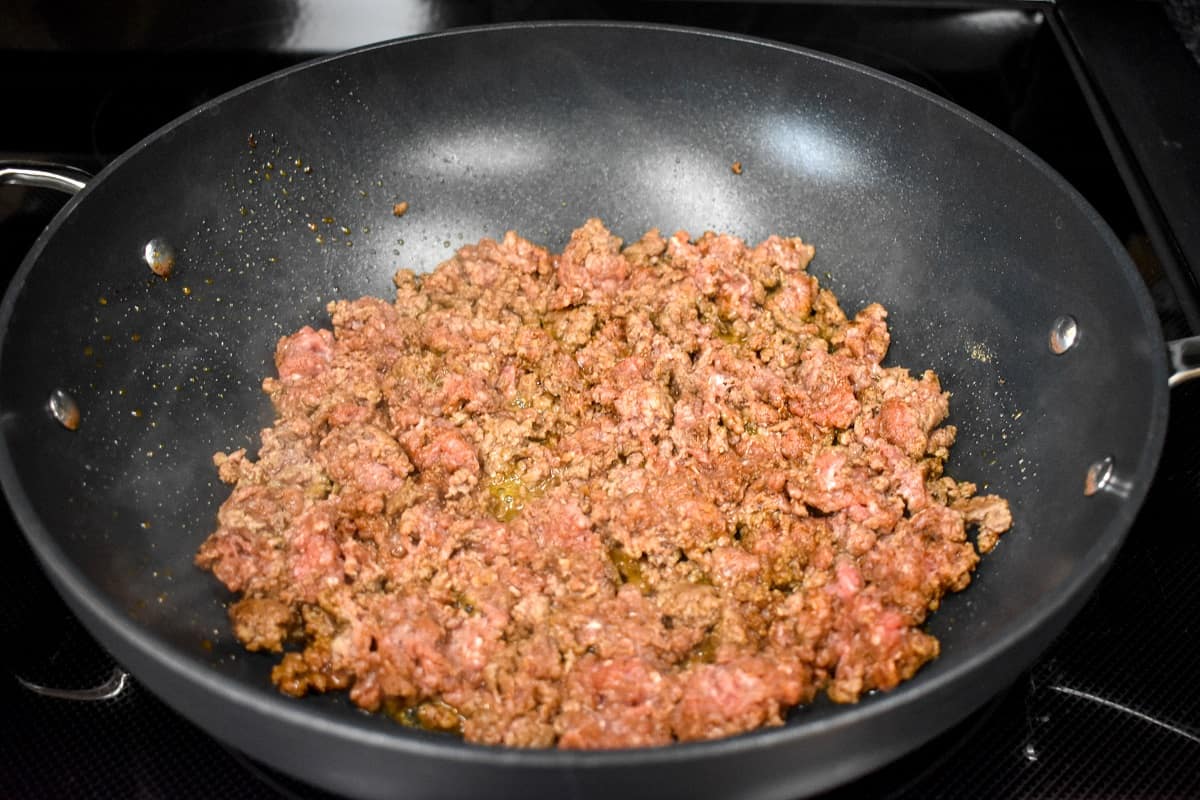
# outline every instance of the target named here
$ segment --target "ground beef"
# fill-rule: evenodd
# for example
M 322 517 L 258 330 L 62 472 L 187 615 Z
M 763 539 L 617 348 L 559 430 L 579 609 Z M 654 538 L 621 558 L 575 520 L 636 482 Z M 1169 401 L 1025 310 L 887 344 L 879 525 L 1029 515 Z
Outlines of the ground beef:
M 851 319 L 806 270 L 814 249 L 797 238 L 772 237 L 752 248 L 732 236 L 649 233 L 628 247 L 593 219 L 556 255 L 513 234 L 464 248 L 428 276 L 397 272 L 395 303 L 369 298 L 331 303 L 332 331 L 306 328 L 278 342 L 276 376 L 263 382 L 278 415 L 254 460 L 242 451 L 215 456 L 221 478 L 234 487 L 196 561 L 243 597 L 230 607 L 234 632 L 249 649 L 284 653 L 271 678 L 288 695 L 348 689 L 353 702 L 409 724 L 459 733 L 471 741 L 515 746 L 632 747 L 726 736 L 782 722 L 789 709 L 823 691 L 840 703 L 896 686 L 938 654 L 939 643 L 921 627 L 945 592 L 964 589 L 979 558 L 966 526 L 979 526 L 978 551 L 989 551 L 1012 522 L 1006 502 L 942 474 L 956 431 L 944 423 L 950 407 L 936 375 L 881 365 L 890 341 L 884 307 L 873 303 Z

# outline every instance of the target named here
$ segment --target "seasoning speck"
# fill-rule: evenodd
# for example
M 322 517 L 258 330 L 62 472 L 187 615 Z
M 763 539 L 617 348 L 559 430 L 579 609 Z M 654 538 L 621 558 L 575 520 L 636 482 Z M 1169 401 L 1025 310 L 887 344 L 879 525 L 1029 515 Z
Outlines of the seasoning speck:
M 993 353 L 987 345 L 979 342 L 969 344 L 968 351 L 969 357 L 974 360 L 983 363 L 990 363 L 994 357 Z

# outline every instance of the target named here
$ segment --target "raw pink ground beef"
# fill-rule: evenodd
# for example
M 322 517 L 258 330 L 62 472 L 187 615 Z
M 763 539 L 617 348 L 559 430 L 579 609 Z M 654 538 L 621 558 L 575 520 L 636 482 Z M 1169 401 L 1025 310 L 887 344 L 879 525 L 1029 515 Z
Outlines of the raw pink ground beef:
M 573 748 L 635 747 L 726 736 L 781 722 L 788 709 L 824 691 L 837 702 L 854 702 L 867 690 L 892 688 L 938 654 L 938 642 L 920 628 L 945 592 L 964 589 L 979 558 L 965 526 L 978 526 L 978 550 L 987 552 L 1012 522 L 1006 502 L 942 474 L 955 434 L 937 375 L 880 366 L 890 341 L 884 307 L 873 303 L 850 320 L 806 269 L 814 250 L 796 238 L 772 237 L 752 248 L 733 236 L 648 233 L 629 247 L 591 219 L 558 256 L 515 235 L 464 248 L 428 276 L 397 272 L 395 303 L 372 298 L 331 303 L 332 331 L 306 328 L 279 341 L 276 377 L 263 381 L 278 415 L 254 461 L 243 450 L 215 456 L 221 477 L 234 487 L 196 561 L 241 597 L 230 609 L 234 632 L 249 649 L 284 653 L 271 678 L 288 695 L 345 689 L 360 707 L 485 743 Z

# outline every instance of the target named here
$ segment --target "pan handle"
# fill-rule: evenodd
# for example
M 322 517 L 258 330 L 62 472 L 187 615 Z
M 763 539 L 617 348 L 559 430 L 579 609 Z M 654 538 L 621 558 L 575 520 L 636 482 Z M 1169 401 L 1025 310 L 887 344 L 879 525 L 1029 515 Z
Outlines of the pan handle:
M 71 166 L 47 163 L 25 162 L 0 162 L 0 185 L 10 185 L 54 189 L 73 195 L 83 189 L 91 175 L 85 171 Z M 122 693 L 129 681 L 129 675 L 119 667 L 114 667 L 108 679 L 98 686 L 81 689 L 63 689 L 45 686 L 28 680 L 18 675 L 14 676 L 21 686 L 34 693 L 58 699 L 82 701 L 99 701 L 113 699 Z
M 91 175 L 85 171 L 71 166 L 49 163 L 27 162 L 0 162 L 0 185 L 11 185 L 55 189 L 70 194 L 75 194 L 84 188 Z
M 88 702 L 111 700 L 119 696 L 127 687 L 130 680 L 129 674 L 119 667 L 113 667 L 109 676 L 104 682 L 93 687 L 82 689 L 62 689 L 44 686 L 25 679 L 19 675 L 15 675 L 16 680 L 25 689 L 35 694 L 55 699 Z
M 1169 386 L 1173 387 L 1183 383 L 1200 377 L 1200 336 L 1193 336 L 1170 341 L 1167 346 L 1170 358 L 1172 372 L 1168 381 Z

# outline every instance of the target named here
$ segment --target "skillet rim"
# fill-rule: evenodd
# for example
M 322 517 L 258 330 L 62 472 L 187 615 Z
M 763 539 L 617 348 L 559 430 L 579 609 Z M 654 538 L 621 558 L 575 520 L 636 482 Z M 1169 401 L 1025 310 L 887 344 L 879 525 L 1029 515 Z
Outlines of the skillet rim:
M 315 738 L 331 735 L 345 742 L 410 755 L 496 767 L 595 769 L 661 764 L 791 745 L 844 728 L 852 729 L 962 684 L 993 660 L 1013 651 L 1044 629 L 1060 630 L 1074 617 L 1061 612 L 1087 598 L 1080 593 L 1103 576 L 1125 539 L 1150 487 L 1165 440 L 1169 409 L 1165 339 L 1148 291 L 1113 232 L 1086 199 L 1050 166 L 1017 140 L 974 114 L 926 90 L 871 67 L 811 49 L 752 36 L 690 26 L 620 21 L 538 21 L 472 26 L 378 42 L 303 62 L 251 81 L 190 110 L 140 140 L 106 166 L 62 207 L 33 245 L 8 285 L 0 309 L 0 376 L 10 320 L 26 280 L 48 242 L 95 186 L 164 136 L 236 96 L 291 75 L 368 52 L 402 46 L 406 43 L 501 32 L 574 29 L 653 33 L 719 39 L 743 46 L 767 48 L 853 72 L 950 113 L 969 127 L 1000 142 L 1051 183 L 1063 201 L 1076 207 L 1111 251 L 1152 346 L 1164 357 L 1152 360 L 1151 419 L 1133 475 L 1134 488 L 1077 564 L 1071 578 L 1058 592 L 991 647 L 968 654 L 963 662 L 924 682 L 919 675 L 894 690 L 839 709 L 827 718 L 754 731 L 724 739 L 646 748 L 593 751 L 569 751 L 480 745 L 397 730 L 378 730 L 336 717 L 262 687 L 247 686 L 219 675 L 189 653 L 156 638 L 109 599 L 72 564 L 34 510 L 10 456 L 7 436 L 0 436 L 0 484 L 27 541 L 62 595 L 85 606 L 107 635 L 148 658 L 173 679 L 185 681 L 225 702 L 246 708 L 276 724 L 292 726 Z

